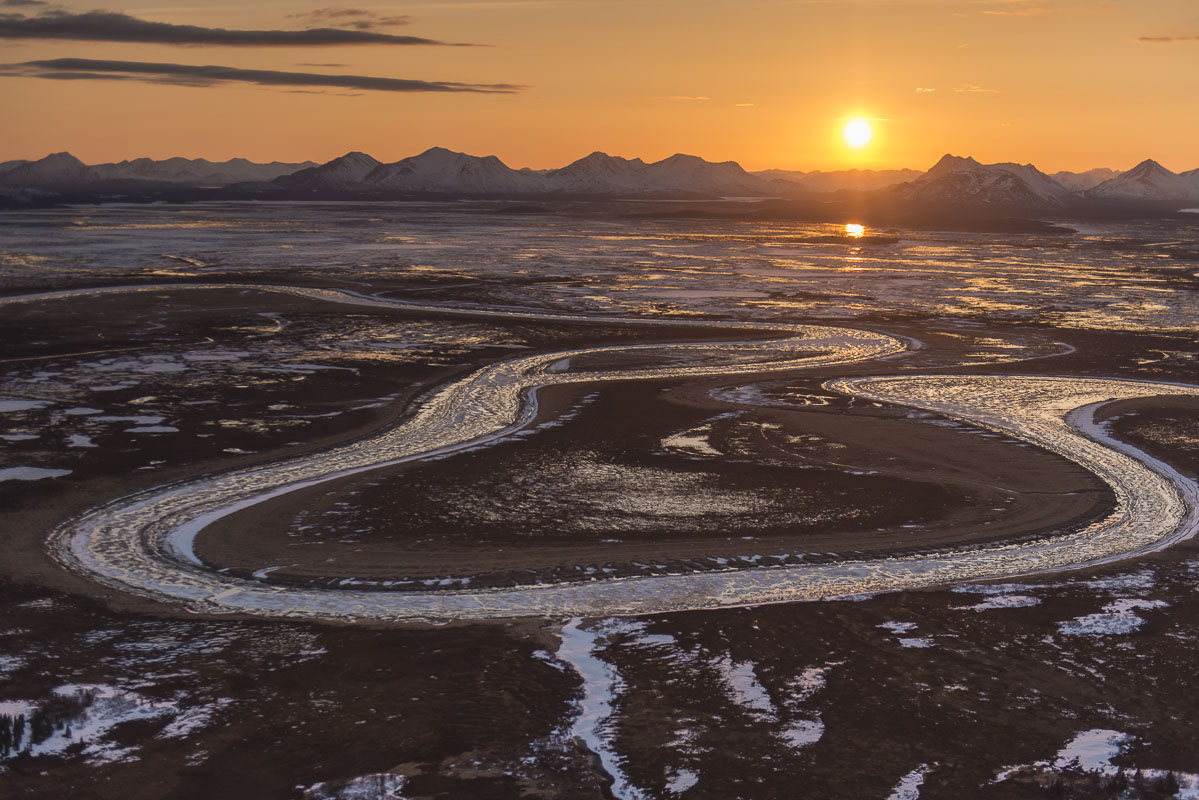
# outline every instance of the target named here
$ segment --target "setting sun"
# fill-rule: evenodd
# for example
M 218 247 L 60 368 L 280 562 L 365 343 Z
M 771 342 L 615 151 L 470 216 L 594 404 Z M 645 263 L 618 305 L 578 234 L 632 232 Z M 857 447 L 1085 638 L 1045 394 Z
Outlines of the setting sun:
M 843 130 L 843 135 L 845 140 L 848 145 L 854 148 L 860 148 L 866 145 L 872 139 L 872 130 L 870 125 L 866 120 L 860 119 L 853 119 L 848 121 Z

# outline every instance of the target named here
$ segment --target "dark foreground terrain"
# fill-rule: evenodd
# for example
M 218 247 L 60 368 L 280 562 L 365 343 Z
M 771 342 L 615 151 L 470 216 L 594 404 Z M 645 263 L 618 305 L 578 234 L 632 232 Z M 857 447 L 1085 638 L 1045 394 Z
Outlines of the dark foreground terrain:
M 1199 546 L 1193 543 L 1096 569 L 831 601 L 593 620 L 520 620 L 428 627 L 328 625 L 198 615 L 107 589 L 57 566 L 42 545 L 58 522 L 109 499 L 184 477 L 330 446 L 393 424 L 425 389 L 500 358 L 585 345 L 720 340 L 727 331 L 464 318 L 447 313 L 357 310 L 233 286 L 224 290 L 167 290 L 6 306 L 0 319 L 0 528 L 0 795 L 24 798 L 870 798 L 1199 797 L 1199 758 L 1191 687 L 1199 660 Z M 1114 501 L 1104 484 L 1062 457 L 922 412 L 846 399 L 821 387 L 835 375 L 936 372 L 1089 375 L 1194 383 L 1199 356 L 1194 299 L 1199 248 L 1191 230 L 1124 229 L 1058 237 L 900 237 L 897 244 L 859 245 L 832 232 L 653 222 L 551 231 L 536 223 L 367 207 L 351 217 L 302 219 L 188 211 L 34 212 L 0 242 L 7 294 L 59 287 L 195 281 L 345 286 L 370 293 L 444 303 L 675 317 L 808 320 L 883 331 L 914 342 L 900 358 L 776 376 L 560 387 L 546 394 L 536 422 L 490 447 L 320 485 L 233 516 L 201 534 L 196 551 L 210 567 L 280 585 L 374 585 L 397 591 L 735 569 L 957 547 L 1075 528 L 1105 514 Z M 1199 402 L 1156 398 L 1112 404 L 1100 415 L 1108 431 L 1193 478 L 1199 475 Z M 569 367 L 639 367 L 655 353 L 641 349 L 613 362 Z

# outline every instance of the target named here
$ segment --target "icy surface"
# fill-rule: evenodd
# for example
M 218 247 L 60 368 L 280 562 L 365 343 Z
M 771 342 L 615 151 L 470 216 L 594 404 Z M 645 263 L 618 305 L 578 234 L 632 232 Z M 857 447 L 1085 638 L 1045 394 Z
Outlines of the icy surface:
M 826 389 L 881 403 L 900 403 L 1041 446 L 1082 464 L 1111 487 L 1117 504 L 1108 517 L 1073 533 L 1015 545 L 994 546 L 954 553 L 707 573 L 477 591 L 395 593 L 344 588 L 314 589 L 285 588 L 211 572 L 196 563 L 190 544 L 200 529 L 234 511 L 298 489 L 388 465 L 444 455 L 484 443 L 525 426 L 536 414 L 536 387 L 564 383 L 730 375 L 836 364 L 899 353 L 905 345 L 889 336 L 849 329 L 721 323 L 733 329 L 775 331 L 775 358 L 756 362 L 772 343 L 759 341 L 745 347 L 746 362 L 735 363 L 739 344 L 727 344 L 728 358 L 716 365 L 650 367 L 636 370 L 554 373 L 546 370 L 563 358 L 605 352 L 604 348 L 526 355 L 486 366 L 437 391 L 396 427 L 371 438 L 313 455 L 225 472 L 131 497 L 88 513 L 58 531 L 51 545 L 54 555 L 72 568 L 125 591 L 188 604 L 199 610 L 339 620 L 374 619 L 427 621 L 518 616 L 568 616 L 640 613 L 686 608 L 826 598 L 1058 570 L 1076 565 L 1101 563 L 1161 548 L 1196 533 L 1196 487 L 1172 468 L 1108 437 L 1093 421 L 1094 407 L 1109 400 L 1152 395 L 1197 395 L 1196 387 L 1121 380 L 981 375 L 948 375 L 837 379 L 825 383 Z M 257 286 L 252 288 L 369 307 L 416 307 L 344 291 Z M 473 310 L 459 312 L 472 316 L 572 320 L 570 315 Z M 2 304 L 87 295 L 90 289 L 4 298 Z M 636 325 L 681 324 L 678 320 L 640 319 Z M 97 291 L 151 291 L 154 287 L 119 287 Z M 656 346 L 656 352 L 689 345 Z
M 983 611 L 997 609 L 1030 607 L 1040 604 L 1040 599 L 1029 595 L 1011 594 L 1000 594 L 970 606 L 957 606 L 954 610 L 962 610 Z
M 0 413 L 12 413 L 45 408 L 49 403 L 42 401 L 38 401 L 18 399 L 0 399 Z
M 920 793 L 920 788 L 923 784 L 925 777 L 930 769 L 928 765 L 921 765 L 902 778 L 886 800 L 918 800 Z
M 600 639 L 621 631 L 623 623 L 618 620 L 606 620 L 594 623 L 584 630 L 581 619 L 573 619 L 561 629 L 562 640 L 556 657 L 570 666 L 583 679 L 583 695 L 578 705 L 578 714 L 572 726 L 572 733 L 583 741 L 591 752 L 597 756 L 605 771 L 613 780 L 611 791 L 615 800 L 638 800 L 644 797 L 643 793 L 630 783 L 624 772 L 620 757 L 613 747 L 607 725 L 609 718 L 613 715 L 616 698 L 624 683 L 614 668 L 596 655 Z

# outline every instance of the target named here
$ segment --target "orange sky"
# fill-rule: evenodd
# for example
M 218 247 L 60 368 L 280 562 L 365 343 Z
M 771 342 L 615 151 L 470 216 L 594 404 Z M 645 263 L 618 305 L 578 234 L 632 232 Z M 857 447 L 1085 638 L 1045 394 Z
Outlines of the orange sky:
M 780 0 L 430 0 L 411 4 L 347 2 L 340 6 L 411 17 L 412 23 L 386 32 L 490 46 L 183 47 L 154 44 L 32 40 L 0 42 L 4 64 L 70 57 L 332 73 L 474 83 L 514 83 L 529 87 L 515 94 L 304 93 L 237 83 L 202 88 L 131 81 L 61 80 L 0 76 L 0 159 L 37 157 L 67 149 L 91 164 L 143 155 L 323 161 L 355 148 L 390 162 L 437 144 L 479 155 L 496 154 L 512 167 L 557 167 L 594 150 L 655 161 L 678 151 L 740 163 L 748 169 L 928 168 L 945 151 L 992 161 L 1033 162 L 1046 171 L 1104 166 L 1125 169 L 1150 156 L 1177 171 L 1199 167 L 1199 7 L 1191 0 L 1104 3 L 1007 0 L 942 2 Z M 207 0 L 186 5 L 101 6 L 147 20 L 212 27 L 278 29 L 304 26 L 287 15 L 329 5 L 329 0 L 312 3 Z M 843 117 L 875 118 L 875 139 L 859 153 L 849 150 L 838 136 Z M 58 6 L 73 12 L 94 10 L 98 2 L 67 1 Z M 1140 37 L 1193 37 L 1172 42 L 1140 43 Z

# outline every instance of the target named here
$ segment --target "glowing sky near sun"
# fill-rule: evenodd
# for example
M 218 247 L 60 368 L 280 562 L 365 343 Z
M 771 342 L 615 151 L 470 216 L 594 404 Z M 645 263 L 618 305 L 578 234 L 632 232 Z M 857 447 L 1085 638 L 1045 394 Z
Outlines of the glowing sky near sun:
M 1199 18 L 1192 4 L 1163 0 L 1093 4 L 1030 0 L 930 0 L 926 2 L 801 0 L 457 0 L 343 5 L 211 0 L 201 3 L 122 6 L 118 10 L 138 19 L 206 28 L 296 30 L 315 25 L 352 25 L 390 34 L 486 47 L 421 45 L 241 46 L 1 38 L 0 159 L 35 158 L 65 148 L 91 163 L 139 156 L 325 160 L 355 148 L 392 161 L 438 144 L 476 154 L 496 154 L 513 167 L 556 167 L 596 150 L 653 161 L 683 151 L 714 160 L 736 160 L 749 169 L 927 168 L 945 151 L 991 161 L 1033 162 L 1048 171 L 1106 166 L 1125 169 L 1149 156 L 1178 171 L 1199 167 L 1194 131 L 1199 127 Z M 216 66 L 258 76 L 265 71 L 524 87 L 493 94 L 437 90 L 418 92 L 222 81 L 185 75 L 120 75 L 84 80 L 69 66 L 28 66 L 67 58 L 157 64 L 157 70 Z M 67 0 L 55 5 L 3 5 L 0 13 L 33 16 L 53 7 L 74 14 L 105 7 L 96 0 Z M 854 148 L 844 138 L 845 121 L 854 117 L 870 120 L 871 140 Z M 354 14 L 311 16 L 322 7 Z

